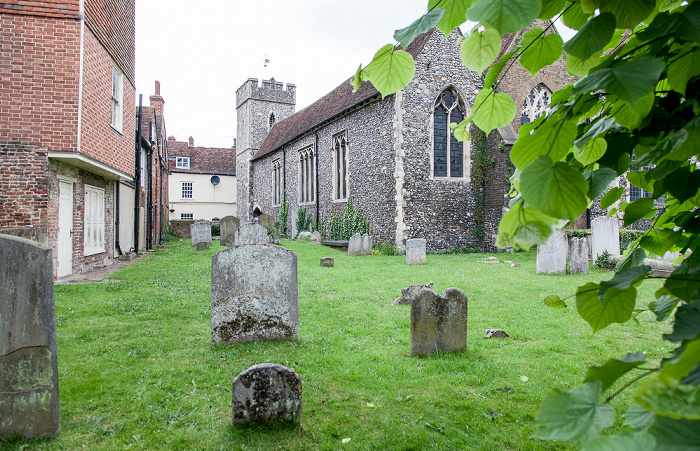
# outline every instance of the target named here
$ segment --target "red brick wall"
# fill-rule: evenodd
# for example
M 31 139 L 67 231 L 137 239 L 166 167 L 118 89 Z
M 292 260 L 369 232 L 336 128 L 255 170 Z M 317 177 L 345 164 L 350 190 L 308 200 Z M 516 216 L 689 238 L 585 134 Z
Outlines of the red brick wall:
M 6 13 L 26 15 L 36 15 L 45 17 L 68 18 L 79 18 L 79 0 L 70 0 L 66 1 L 54 0 L 44 0 L 40 1 L 24 0 L 4 0 L 0 5 L 0 13 Z
M 85 10 L 86 24 L 102 44 L 124 72 L 126 78 L 135 86 L 135 0 L 85 0 Z

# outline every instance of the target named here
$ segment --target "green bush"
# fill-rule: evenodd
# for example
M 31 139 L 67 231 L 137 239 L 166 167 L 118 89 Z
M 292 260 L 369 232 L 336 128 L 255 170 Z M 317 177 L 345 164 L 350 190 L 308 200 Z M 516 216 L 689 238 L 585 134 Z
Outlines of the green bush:
M 297 236 L 301 232 L 310 231 L 310 226 L 312 221 L 312 217 L 309 212 L 307 207 L 302 207 L 297 210 L 296 228 L 297 230 Z
M 628 230 L 624 229 L 620 231 L 620 247 L 623 251 L 627 249 L 629 245 L 635 241 L 647 232 L 643 230 Z
M 566 229 L 567 237 L 570 238 L 583 238 L 588 237 L 589 234 L 590 236 L 591 230 L 589 229 Z
M 344 210 L 341 216 L 332 211 L 328 220 L 328 231 L 332 240 L 339 240 L 346 241 L 356 233 L 365 234 L 369 234 L 369 222 L 365 215 L 358 209 L 354 208 L 352 201 L 349 197 Z
M 211 229 L 212 237 L 216 237 L 220 235 L 220 223 L 218 222 L 213 222 L 212 225 Z
M 607 270 L 615 270 L 616 266 L 615 262 L 611 260 L 611 254 L 607 251 L 602 252 L 595 261 L 594 266 L 596 269 Z

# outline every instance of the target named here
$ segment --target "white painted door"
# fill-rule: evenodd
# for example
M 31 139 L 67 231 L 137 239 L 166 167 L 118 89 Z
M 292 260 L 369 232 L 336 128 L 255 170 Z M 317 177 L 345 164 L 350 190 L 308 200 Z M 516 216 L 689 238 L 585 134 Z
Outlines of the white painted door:
M 73 209 L 73 182 L 60 181 L 60 190 L 58 232 L 58 241 L 57 246 L 58 250 L 57 263 L 57 276 L 61 277 L 72 273 L 72 247 Z

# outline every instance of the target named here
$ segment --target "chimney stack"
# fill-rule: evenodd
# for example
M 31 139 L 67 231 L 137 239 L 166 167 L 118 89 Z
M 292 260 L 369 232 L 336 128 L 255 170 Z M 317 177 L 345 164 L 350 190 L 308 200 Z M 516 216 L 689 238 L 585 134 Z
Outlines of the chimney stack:
M 160 82 L 155 80 L 155 94 L 149 97 L 150 102 L 150 106 L 154 108 L 158 117 L 163 117 L 164 104 L 164 100 L 160 94 Z
M 190 136 L 189 139 L 189 146 L 192 147 L 194 146 L 194 141 L 192 136 Z

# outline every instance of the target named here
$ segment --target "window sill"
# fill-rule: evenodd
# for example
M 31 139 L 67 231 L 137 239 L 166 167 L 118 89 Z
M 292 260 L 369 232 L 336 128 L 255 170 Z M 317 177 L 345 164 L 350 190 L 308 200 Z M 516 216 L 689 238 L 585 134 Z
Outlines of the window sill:
M 117 133 L 120 137 L 123 137 L 123 133 L 122 130 L 117 129 L 112 125 L 110 123 L 110 128 L 113 132 Z
M 432 176 L 431 180 L 443 182 L 466 182 L 466 183 L 470 182 L 470 178 L 464 177 L 436 177 Z
M 104 253 L 106 252 L 104 248 L 100 250 L 85 250 L 83 255 L 86 256 L 96 255 L 97 254 Z
M 310 206 L 315 205 L 315 199 L 314 201 L 306 202 L 300 202 L 299 201 L 298 206 Z
M 331 202 L 336 203 L 347 203 L 348 199 L 346 198 L 342 198 L 344 199 L 335 199 Z

